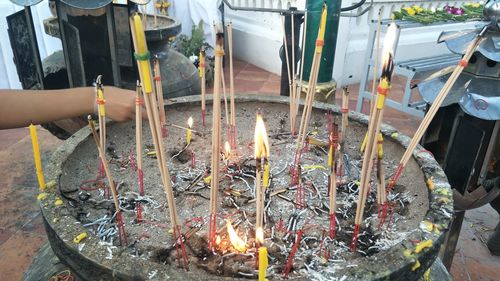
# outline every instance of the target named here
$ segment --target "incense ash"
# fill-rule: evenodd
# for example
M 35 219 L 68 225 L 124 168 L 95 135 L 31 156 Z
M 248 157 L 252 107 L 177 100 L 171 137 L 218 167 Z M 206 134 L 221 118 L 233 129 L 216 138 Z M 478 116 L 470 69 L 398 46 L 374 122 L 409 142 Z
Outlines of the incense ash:
M 375 259 L 408 237 L 424 218 L 429 202 L 423 173 L 414 160 L 409 162 L 404 173 L 388 196 L 388 201 L 393 202 L 393 214 L 390 223 L 379 228 L 376 172 L 372 172 L 356 253 L 350 250 L 359 193 L 359 178 L 362 166 L 362 156 L 359 150 L 367 127 L 357 122 L 349 122 L 349 130 L 344 139 L 342 158 L 342 175 L 337 175 L 336 237 L 330 237 L 328 146 L 328 119 L 325 111 L 313 109 L 307 135 L 308 142 L 301 154 L 299 184 L 291 184 L 295 156 L 296 144 L 290 133 L 288 105 L 279 103 L 237 102 L 235 118 L 238 129 L 236 149 L 223 150 L 227 138 L 225 130 L 221 130 L 221 139 L 215 246 L 209 247 L 210 198 L 211 150 L 212 107 L 207 107 L 205 126 L 202 126 L 199 106 L 181 105 L 166 108 L 168 119 L 168 138 L 161 138 L 166 150 L 165 161 L 169 170 L 177 212 L 190 273 L 199 276 L 246 278 L 257 278 L 256 258 L 258 245 L 267 247 L 268 256 L 267 279 L 321 279 L 331 273 L 363 266 L 363 258 Z M 148 124 L 144 121 L 142 139 L 143 144 L 141 164 L 144 176 L 144 194 L 139 193 L 134 124 L 112 124 L 107 127 L 106 157 L 116 185 L 120 210 L 124 221 L 128 244 L 120 243 L 116 219 L 116 209 L 106 179 L 99 175 L 99 164 L 96 146 L 92 139 L 87 139 L 79 145 L 64 164 L 60 184 L 60 191 L 65 204 L 64 212 L 73 217 L 86 229 L 91 239 L 95 239 L 108 246 L 106 259 L 113 260 L 126 257 L 139 265 L 146 261 L 183 271 L 175 240 L 161 177 Z M 256 209 L 256 164 L 254 152 L 254 124 L 257 111 L 261 114 L 267 130 L 270 154 L 267 159 L 270 167 L 269 185 L 264 192 L 263 225 L 263 242 L 257 243 L 255 235 Z M 394 175 L 404 148 L 386 136 L 384 147 L 383 167 L 387 181 Z M 187 144 L 185 123 L 191 115 L 194 119 L 191 143 Z M 141 220 L 137 219 L 137 205 L 141 205 Z M 92 253 L 92 247 L 83 247 L 81 252 Z M 333 120 L 340 120 L 340 116 L 335 115 Z

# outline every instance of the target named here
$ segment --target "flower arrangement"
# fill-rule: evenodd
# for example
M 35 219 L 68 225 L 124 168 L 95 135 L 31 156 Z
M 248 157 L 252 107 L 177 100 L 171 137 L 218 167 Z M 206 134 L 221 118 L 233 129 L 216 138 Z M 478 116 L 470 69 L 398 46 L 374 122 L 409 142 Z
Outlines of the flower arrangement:
M 440 9 L 425 9 L 419 6 L 404 7 L 397 11 L 393 12 L 392 19 L 399 20 L 405 20 L 417 22 L 424 24 L 428 24 L 436 22 L 457 21 L 477 20 L 482 18 L 482 12 L 485 5 L 481 2 L 477 3 L 469 3 L 465 4 L 460 7 L 456 7 L 447 5 Z

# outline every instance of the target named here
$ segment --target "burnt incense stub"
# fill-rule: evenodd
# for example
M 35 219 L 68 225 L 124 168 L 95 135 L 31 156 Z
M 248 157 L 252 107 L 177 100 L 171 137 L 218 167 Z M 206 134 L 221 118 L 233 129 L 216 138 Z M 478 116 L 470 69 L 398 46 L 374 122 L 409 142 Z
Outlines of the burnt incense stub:
M 129 245 L 119 245 L 112 199 L 107 197 L 107 181 L 97 177 L 99 165 L 97 150 L 86 127 L 74 135 L 54 154 L 49 170 L 49 179 L 56 181 L 58 187 L 49 191 L 47 197 L 40 201 L 50 242 L 56 254 L 85 279 L 92 280 L 96 273 L 104 280 L 212 280 L 257 278 L 256 264 L 254 179 L 255 175 L 254 138 L 255 115 L 258 110 L 265 121 L 270 147 L 270 184 L 265 193 L 264 214 L 264 244 L 268 249 L 269 265 L 267 275 L 268 280 L 282 280 L 285 269 L 290 269 L 288 279 L 295 280 L 346 280 L 368 279 L 417 280 L 433 262 L 452 214 L 451 192 L 445 176 L 431 155 L 418 148 L 394 190 L 388 196 L 388 200 L 394 203 L 395 211 L 389 227 L 378 228 L 375 185 L 370 189 L 356 255 L 349 250 L 358 193 L 357 183 L 362 163 L 359 148 L 366 131 L 367 117 L 356 113 L 350 115 L 343 165 L 343 180 L 337 187 L 336 235 L 333 239 L 329 237 L 330 218 L 328 212 L 328 128 L 326 110 L 331 109 L 339 116 L 339 109 L 319 102 L 313 110 L 309 132 L 311 140 L 301 158 L 301 186 L 290 186 L 291 179 L 290 168 L 293 164 L 296 144 L 289 132 L 288 115 L 289 106 L 284 99 L 277 97 L 240 96 L 236 96 L 236 122 L 238 129 L 237 150 L 226 151 L 221 147 L 220 175 L 216 246 L 213 251 L 208 249 L 207 239 L 210 195 L 209 182 L 211 121 L 201 127 L 200 98 L 179 98 L 166 106 L 168 137 L 163 139 L 167 150 L 167 158 L 189 263 L 189 272 L 179 267 L 179 256 L 176 249 L 165 199 L 148 127 L 143 124 L 143 163 L 145 196 L 139 196 L 138 176 L 135 170 L 135 125 L 128 123 L 107 125 L 107 157 L 117 185 Z M 411 140 L 389 126 L 381 126 L 384 134 L 384 163 L 386 178 L 392 176 L 406 144 Z M 191 115 L 194 120 L 191 144 L 186 148 L 186 122 Z M 142 205 L 142 221 L 137 223 L 135 211 L 137 202 Z M 85 231 L 87 238 L 76 244 L 73 239 Z M 54 206 L 55 197 L 63 198 L 64 206 Z M 293 248 L 296 248 L 290 267 L 286 266 Z M 222 132 L 224 144 L 226 131 L 223 127 Z

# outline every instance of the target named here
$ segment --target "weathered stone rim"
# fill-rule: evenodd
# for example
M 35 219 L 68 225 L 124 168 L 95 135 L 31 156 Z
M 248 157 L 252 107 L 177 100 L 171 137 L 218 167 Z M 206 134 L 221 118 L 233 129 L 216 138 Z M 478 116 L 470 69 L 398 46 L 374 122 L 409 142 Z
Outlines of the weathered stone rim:
M 379 280 L 415 280 L 430 266 L 436 257 L 440 246 L 444 240 L 445 231 L 450 223 L 453 207 L 451 188 L 443 171 L 433 157 L 423 147 L 418 146 L 413 153 L 414 158 L 422 170 L 429 187 L 429 209 L 419 227 L 414 230 L 406 241 L 393 247 L 388 251 L 362 260 L 371 264 L 374 270 L 368 271 L 363 269 L 354 273 L 339 269 L 340 277 L 344 274 L 350 279 Z M 59 179 L 62 174 L 62 165 L 78 146 L 83 141 L 91 134 L 88 128 L 83 128 L 62 144 L 54 153 L 49 163 L 46 176 L 49 181 L 54 180 L 58 189 L 47 191 L 48 197 L 40 202 L 41 211 L 45 220 L 46 229 L 48 233 L 52 247 L 62 247 L 73 256 L 77 255 L 85 263 L 99 269 L 101 280 L 112 280 L 113 276 L 123 280 L 130 280 L 137 277 L 138 269 L 116 271 L 116 266 L 137 261 L 123 255 L 114 260 L 114 264 L 103 258 L 108 254 L 105 246 L 99 245 L 97 239 L 91 237 L 86 240 L 86 247 L 92 247 L 98 254 L 94 256 L 85 255 L 85 249 L 79 252 L 76 245 L 71 239 L 85 230 L 74 217 L 64 214 L 65 206 L 57 207 L 52 203 L 59 194 Z M 140 262 L 148 266 L 148 270 L 158 270 L 158 277 L 165 276 L 176 278 L 189 279 L 191 274 L 152 262 L 140 260 Z M 288 97 L 249 95 L 236 95 L 237 102 L 288 103 Z M 381 130 L 384 135 L 405 147 L 409 144 L 411 138 L 401 133 L 391 126 L 383 124 Z M 188 96 L 166 100 L 166 107 L 178 105 L 196 105 L 201 103 L 200 96 Z M 404 255 L 404 250 L 411 250 L 415 248 L 415 241 L 432 240 L 432 246 L 424 249 L 418 253 L 412 252 L 412 255 Z M 355 112 L 349 112 L 350 120 L 368 125 L 368 116 Z M 316 102 L 314 108 L 322 110 L 332 110 L 335 114 L 340 114 L 340 108 L 334 105 Z M 66 228 L 68 224 L 72 226 L 71 231 L 71 237 L 59 237 L 58 229 Z M 422 265 L 412 271 L 417 261 Z M 391 257 L 390 263 L 384 260 L 384 256 Z M 65 254 L 53 249 L 59 257 Z M 207 96 L 207 102 L 212 102 L 211 96 Z M 143 279 L 148 274 L 141 274 Z

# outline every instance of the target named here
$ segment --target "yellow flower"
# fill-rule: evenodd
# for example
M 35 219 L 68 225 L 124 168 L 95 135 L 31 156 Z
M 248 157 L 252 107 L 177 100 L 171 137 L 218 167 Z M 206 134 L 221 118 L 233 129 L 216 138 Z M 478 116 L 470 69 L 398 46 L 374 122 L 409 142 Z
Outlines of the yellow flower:
M 414 16 L 416 14 L 415 10 L 410 7 L 406 7 L 402 9 L 407 12 L 409 15 Z
M 475 8 L 479 8 L 481 5 L 481 3 L 476 3 L 470 2 L 468 3 L 464 6 Z
M 424 9 L 419 6 L 415 5 L 411 7 L 415 10 L 416 13 L 421 13 Z

